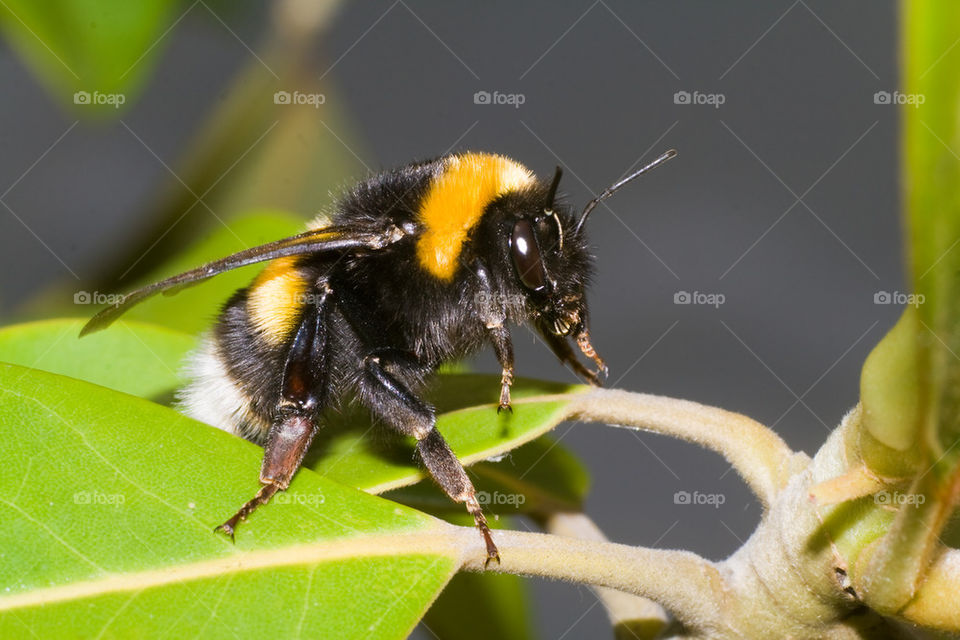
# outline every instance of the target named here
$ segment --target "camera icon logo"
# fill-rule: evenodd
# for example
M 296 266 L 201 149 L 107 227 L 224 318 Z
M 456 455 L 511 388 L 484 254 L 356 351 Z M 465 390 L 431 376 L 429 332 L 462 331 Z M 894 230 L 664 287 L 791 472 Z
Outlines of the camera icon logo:
M 692 96 L 690 92 L 686 91 L 679 91 L 674 94 L 673 99 L 674 103 L 680 105 L 687 104 L 691 104 L 692 100 Z
M 285 105 L 291 103 L 291 96 L 290 92 L 281 90 L 274 93 L 273 99 L 275 104 L 281 104 Z
M 887 91 L 876 91 L 873 98 L 875 104 L 891 104 L 892 98 L 891 93 Z
M 74 304 L 82 304 L 84 305 L 91 304 L 92 300 L 92 297 L 90 293 L 85 291 L 79 291 L 74 294 L 73 298 Z
M 674 504 L 682 505 L 691 504 L 691 496 L 690 492 L 684 491 L 679 491 L 674 494 Z
M 479 91 L 473 94 L 473 100 L 475 104 L 482 105 L 491 104 L 492 100 L 492 97 L 489 91 Z
M 674 304 L 682 304 L 684 305 L 691 304 L 692 300 L 692 297 L 690 293 L 686 291 L 679 291 L 675 293 L 673 298 Z
M 874 304 L 891 304 L 892 300 L 891 293 L 886 291 L 879 291 L 874 294 Z
M 80 105 L 87 105 L 91 103 L 91 94 L 86 91 L 76 91 L 73 96 L 73 103 Z

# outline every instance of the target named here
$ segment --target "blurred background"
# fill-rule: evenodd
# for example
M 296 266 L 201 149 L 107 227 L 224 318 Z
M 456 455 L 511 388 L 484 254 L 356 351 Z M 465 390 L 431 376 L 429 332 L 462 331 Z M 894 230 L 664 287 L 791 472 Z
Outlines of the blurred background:
M 263 241 L 280 237 L 334 202 L 337 192 L 373 172 L 452 151 L 484 150 L 509 155 L 544 176 L 559 163 L 566 171 L 560 188 L 577 208 L 626 172 L 672 147 L 680 156 L 622 191 L 594 213 L 588 226 L 598 268 L 591 294 L 593 343 L 609 364 L 611 386 L 693 400 L 742 412 L 774 428 L 792 447 L 813 453 L 858 397 L 858 373 L 865 356 L 899 315 L 903 276 L 897 191 L 896 14 L 893 2 L 590 2 L 467 3 L 394 1 L 335 4 L 199 1 L 142 3 L 154 16 L 146 27 L 130 18 L 114 48 L 90 53 L 80 40 L 107 32 L 67 14 L 52 21 L 3 5 L 0 52 L 0 256 L 0 306 L 5 324 L 66 303 L 78 292 L 112 292 L 128 288 L 168 258 L 206 236 L 228 234 L 249 211 L 290 211 L 291 227 L 262 231 Z M 553 434 L 582 459 L 593 479 L 586 510 L 615 542 L 686 549 L 720 560 L 741 545 L 760 517 L 759 506 L 721 457 L 663 437 L 592 425 L 564 424 Z M 603 609 L 588 588 L 533 581 L 537 626 L 543 638 L 603 637 L 610 632 Z M 514 329 L 519 375 L 573 381 L 528 330 Z M 499 372 L 491 353 L 481 355 L 475 368 Z M 709 497 L 708 504 L 684 504 L 677 491 Z M 69 315 L 87 316 L 94 307 L 73 305 Z

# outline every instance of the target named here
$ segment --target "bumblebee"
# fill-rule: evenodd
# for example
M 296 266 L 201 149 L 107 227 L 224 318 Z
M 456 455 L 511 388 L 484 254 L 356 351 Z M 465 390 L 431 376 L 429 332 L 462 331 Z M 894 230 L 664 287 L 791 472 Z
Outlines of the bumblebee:
M 463 503 L 483 536 L 489 561 L 500 558 L 472 484 L 459 460 L 435 427 L 435 411 L 420 395 L 430 375 L 443 363 L 465 357 L 490 342 L 502 369 L 498 411 L 509 410 L 514 358 L 508 324 L 532 324 L 559 360 L 596 386 L 608 370 L 590 343 L 585 289 L 592 266 L 583 224 L 597 204 L 628 182 L 676 155 L 673 149 L 604 191 L 587 205 L 578 218 L 555 201 L 562 172 L 558 166 L 551 182 L 538 180 L 526 167 L 504 156 L 484 153 L 458 153 L 384 172 L 358 184 L 339 203 L 332 218 L 314 221 L 304 233 L 242 251 L 129 293 L 93 317 L 82 329 L 81 336 L 108 326 L 133 305 L 157 293 L 173 290 L 255 262 L 270 262 L 254 281 L 231 297 L 189 361 L 190 384 L 178 394 L 180 407 L 187 415 L 265 446 L 258 493 L 217 529 L 233 537 L 238 524 L 279 491 L 286 490 L 322 423 L 325 409 L 345 399 L 358 399 L 376 419 L 417 441 L 416 450 L 429 473 L 452 500 Z M 578 360 L 570 341 L 597 366 L 592 371 Z

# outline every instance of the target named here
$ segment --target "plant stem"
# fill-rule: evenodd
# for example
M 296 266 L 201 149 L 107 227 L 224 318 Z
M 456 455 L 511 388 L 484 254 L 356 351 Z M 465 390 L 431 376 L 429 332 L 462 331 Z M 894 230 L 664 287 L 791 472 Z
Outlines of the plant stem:
M 498 572 L 551 578 L 611 588 L 655 600 L 671 611 L 685 628 L 709 636 L 727 636 L 731 633 L 726 618 L 727 588 L 717 566 L 691 552 L 642 548 L 620 544 L 577 539 L 554 535 L 504 530 L 495 530 L 492 537 L 501 551 L 502 564 L 492 564 L 486 569 Z M 486 551 L 474 529 L 460 527 L 464 553 L 462 565 L 463 570 L 480 571 L 485 569 Z
M 653 395 L 600 389 L 573 397 L 571 405 L 572 417 L 586 421 L 605 422 L 613 425 L 656 432 L 699 444 L 720 454 L 735 468 L 766 508 L 771 504 L 792 475 L 810 462 L 806 454 L 793 452 L 777 434 L 763 425 L 741 414 L 688 401 Z
M 628 629 L 622 635 L 640 640 L 658 637 L 670 621 L 670 615 L 660 605 L 646 598 L 625 593 L 621 591 L 603 587 L 592 587 L 595 593 L 607 611 L 608 616 L 616 633 L 618 629 Z M 607 542 L 607 538 L 595 523 L 585 513 L 553 513 L 542 523 L 547 532 L 552 534 L 584 540 Z

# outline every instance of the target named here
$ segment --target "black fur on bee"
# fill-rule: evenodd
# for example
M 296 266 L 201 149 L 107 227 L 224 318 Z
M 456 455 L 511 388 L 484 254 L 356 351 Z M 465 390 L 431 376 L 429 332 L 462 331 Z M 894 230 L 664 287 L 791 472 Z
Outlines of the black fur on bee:
M 499 410 L 509 410 L 514 366 L 509 324 L 533 326 L 560 360 L 595 385 L 607 369 L 590 343 L 585 292 L 593 266 L 582 223 L 596 204 L 639 175 L 675 155 L 673 150 L 611 187 L 588 204 L 579 218 L 555 198 L 561 174 L 559 166 L 551 182 L 541 181 L 521 165 L 505 157 L 483 153 L 455 154 L 387 171 L 360 183 L 340 201 L 331 219 L 313 223 L 305 233 L 247 250 L 133 292 L 92 318 L 80 335 L 108 326 L 129 307 L 157 292 L 198 282 L 228 270 L 256 262 L 271 262 L 250 285 L 236 292 L 224 306 L 213 330 L 205 336 L 189 364 L 191 383 L 180 392 L 180 408 L 187 414 L 265 446 L 260 492 L 219 528 L 232 536 L 238 523 L 279 490 L 286 490 L 323 421 L 324 412 L 343 400 L 357 400 L 391 429 L 417 439 L 417 451 L 428 472 L 454 501 L 463 502 L 474 518 L 486 544 L 488 560 L 500 559 L 472 485 L 459 461 L 435 427 L 436 411 L 420 396 L 432 373 L 443 363 L 462 358 L 491 343 L 502 369 Z M 592 372 L 576 358 L 571 341 L 598 366 Z

